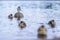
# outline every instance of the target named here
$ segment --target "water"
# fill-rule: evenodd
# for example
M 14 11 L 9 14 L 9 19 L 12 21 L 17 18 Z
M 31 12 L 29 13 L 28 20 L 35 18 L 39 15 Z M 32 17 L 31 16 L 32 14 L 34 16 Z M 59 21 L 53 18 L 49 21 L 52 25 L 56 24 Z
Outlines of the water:
M 37 36 L 37 32 L 38 28 L 42 25 L 41 22 L 42 24 L 43 22 L 43 26 L 44 24 L 48 31 L 47 34 L 47 37 L 48 35 L 47 39 L 53 39 L 54 37 L 58 37 L 59 39 L 60 35 L 60 26 L 59 28 L 60 20 L 60 7 L 59 3 L 60 5 L 59 1 L 55 2 L 57 1 L 48 1 L 50 2 L 44 1 L 0 1 L 0 40 L 38 40 Z M 18 23 L 16 19 L 15 18 L 11 21 L 12 20 L 9 20 L 7 16 L 12 13 L 14 15 L 16 12 L 16 8 L 19 6 L 21 6 L 21 10 L 22 8 L 21 13 L 23 13 L 24 17 L 25 18 L 20 19 L 24 21 L 25 21 L 27 25 L 26 28 L 25 27 L 22 31 L 18 26 Z M 56 28 L 52 29 L 48 24 L 47 26 L 48 21 L 52 20 L 53 19 L 54 19 L 56 23 Z M 46 5 L 45 7 L 46 3 L 52 3 L 53 4 L 53 8 L 52 9 L 48 8 L 50 9 L 45 9 Z

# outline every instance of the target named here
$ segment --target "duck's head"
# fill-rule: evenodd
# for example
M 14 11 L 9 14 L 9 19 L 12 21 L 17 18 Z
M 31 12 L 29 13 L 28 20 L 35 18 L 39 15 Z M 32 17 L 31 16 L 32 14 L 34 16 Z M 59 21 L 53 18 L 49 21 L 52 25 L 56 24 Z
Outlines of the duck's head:
M 19 5 L 17 9 L 18 12 L 22 10 L 21 9 Z

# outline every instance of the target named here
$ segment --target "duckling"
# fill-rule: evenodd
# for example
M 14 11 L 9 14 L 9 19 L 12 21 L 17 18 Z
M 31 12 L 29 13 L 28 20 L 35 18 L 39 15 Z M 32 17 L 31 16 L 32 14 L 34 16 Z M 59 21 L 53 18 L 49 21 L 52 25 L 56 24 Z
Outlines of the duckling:
M 13 18 L 13 14 L 9 14 L 11 15 L 8 15 L 8 18 L 12 20 Z
M 53 28 L 55 27 L 55 22 L 56 21 L 52 20 L 47 23 Z
M 38 30 L 38 38 L 46 38 L 47 36 L 47 29 L 43 27 L 45 26 L 43 24 Z
M 26 27 L 26 23 L 22 21 L 19 23 L 19 26 L 21 29 Z
M 22 13 L 20 12 L 21 10 L 20 6 L 18 6 L 17 11 L 17 13 L 15 13 L 14 17 L 18 19 L 16 20 L 19 20 L 24 17 Z

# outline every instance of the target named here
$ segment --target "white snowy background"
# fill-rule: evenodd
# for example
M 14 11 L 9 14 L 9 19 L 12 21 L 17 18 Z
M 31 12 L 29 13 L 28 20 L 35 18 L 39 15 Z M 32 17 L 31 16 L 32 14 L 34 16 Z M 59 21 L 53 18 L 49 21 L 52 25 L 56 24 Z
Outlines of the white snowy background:
M 58 37 L 59 39 L 60 35 L 60 1 L 0 1 L 0 40 L 38 40 L 37 35 L 38 31 L 37 33 L 38 28 L 42 25 L 41 23 L 43 23 L 43 26 L 44 24 L 46 29 L 47 27 L 47 32 L 48 30 L 47 35 L 48 36 L 47 39 L 53 39 L 54 37 Z M 19 28 L 17 20 L 16 20 L 14 17 L 12 21 L 8 19 L 8 15 L 10 14 L 14 14 L 13 15 L 17 12 L 17 7 L 20 6 L 21 8 L 21 12 L 24 16 L 25 17 L 20 20 L 24 20 L 22 21 L 26 22 L 27 25 L 26 28 L 25 28 L 22 30 Z M 51 20 L 54 19 L 56 23 L 56 27 L 53 29 L 46 23 L 49 23 L 47 22 Z M 48 8 L 48 9 L 45 8 L 47 4 L 48 6 L 50 2 L 51 3 L 53 4 L 52 9 Z

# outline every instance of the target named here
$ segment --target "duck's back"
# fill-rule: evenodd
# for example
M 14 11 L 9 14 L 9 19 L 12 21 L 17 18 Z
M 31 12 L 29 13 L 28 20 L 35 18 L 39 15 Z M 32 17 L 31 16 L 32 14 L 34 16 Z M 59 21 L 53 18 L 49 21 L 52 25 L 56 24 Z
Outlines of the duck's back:
M 15 13 L 14 17 L 17 18 L 23 18 L 23 14 L 19 12 L 18 12 L 16 13 Z

